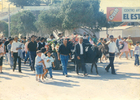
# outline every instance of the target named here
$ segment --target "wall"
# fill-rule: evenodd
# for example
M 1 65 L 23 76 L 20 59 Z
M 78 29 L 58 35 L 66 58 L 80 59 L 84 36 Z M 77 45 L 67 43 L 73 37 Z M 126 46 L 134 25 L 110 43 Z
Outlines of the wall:
M 120 35 L 122 38 L 122 30 L 108 30 L 108 33 L 109 35 L 113 35 L 114 37 L 115 38 L 116 38 Z M 107 32 L 103 30 L 104 31 L 100 31 L 99 34 L 99 38 L 106 38 L 107 36 Z
M 128 37 L 128 35 L 131 35 L 131 37 L 140 37 L 140 27 L 136 26 L 137 27 L 132 27 L 128 29 L 123 30 L 123 37 Z

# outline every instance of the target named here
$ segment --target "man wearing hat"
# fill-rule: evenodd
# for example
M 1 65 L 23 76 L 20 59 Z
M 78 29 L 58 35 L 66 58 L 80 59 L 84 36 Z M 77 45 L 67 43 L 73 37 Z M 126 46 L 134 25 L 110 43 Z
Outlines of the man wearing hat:
M 110 63 L 109 64 L 105 69 L 108 73 L 110 66 L 111 68 L 111 73 L 115 75 L 116 73 L 115 74 L 114 64 L 115 52 L 117 51 L 118 53 L 118 49 L 115 42 L 114 41 L 114 36 L 112 34 L 110 37 L 110 40 L 107 44 L 109 48 L 109 59 Z

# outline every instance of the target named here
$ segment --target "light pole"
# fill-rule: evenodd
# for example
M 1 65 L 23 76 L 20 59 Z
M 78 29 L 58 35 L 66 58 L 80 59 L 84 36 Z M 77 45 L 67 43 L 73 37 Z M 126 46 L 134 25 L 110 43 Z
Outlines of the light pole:
M 3 11 L 3 0 L 0 0 L 0 2 L 2 13 Z
M 8 36 L 10 37 L 11 36 L 10 29 L 11 25 L 10 27 L 10 4 L 12 3 L 8 4 Z

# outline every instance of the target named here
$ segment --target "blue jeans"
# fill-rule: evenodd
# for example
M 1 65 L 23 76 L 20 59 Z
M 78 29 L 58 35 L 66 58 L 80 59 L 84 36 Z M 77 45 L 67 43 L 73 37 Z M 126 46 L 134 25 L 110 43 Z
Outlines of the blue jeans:
M 31 65 L 31 61 L 29 55 L 29 51 L 28 51 L 25 57 L 25 63 L 29 57 L 30 67 Z
M 135 61 L 134 65 L 139 65 L 139 55 L 135 54 Z
M 36 68 L 36 74 L 38 75 L 43 74 L 43 66 L 41 65 L 36 65 L 35 70 Z
M 52 67 L 48 68 L 47 68 L 49 72 L 50 76 L 51 79 L 52 77 Z
M 11 56 L 11 51 L 8 55 L 10 56 L 8 56 L 9 58 L 11 69 L 13 66 L 13 58 Z
M 114 74 L 115 74 L 114 63 L 115 53 L 109 53 L 109 59 L 110 63 L 109 64 L 106 68 L 108 71 L 110 68 L 111 66 L 111 73 Z
M 6 61 L 8 62 L 8 53 L 6 53 L 5 56 Z
M 22 52 L 23 56 L 23 59 L 25 59 L 25 52 L 26 51 Z
M 67 68 L 68 60 L 69 56 L 60 55 L 61 63 L 62 63 L 63 75 L 67 75 Z
M 31 70 L 35 70 L 34 65 L 35 63 L 36 51 L 30 51 L 29 54 L 31 62 Z

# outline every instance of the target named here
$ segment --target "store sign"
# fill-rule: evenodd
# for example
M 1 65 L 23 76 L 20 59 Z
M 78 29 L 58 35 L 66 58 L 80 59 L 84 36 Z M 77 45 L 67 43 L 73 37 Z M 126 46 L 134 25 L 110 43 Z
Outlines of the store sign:
M 115 22 L 136 22 L 140 21 L 140 7 L 107 7 L 107 17 L 108 21 Z

